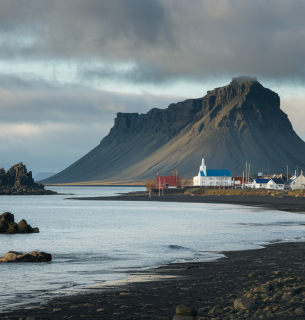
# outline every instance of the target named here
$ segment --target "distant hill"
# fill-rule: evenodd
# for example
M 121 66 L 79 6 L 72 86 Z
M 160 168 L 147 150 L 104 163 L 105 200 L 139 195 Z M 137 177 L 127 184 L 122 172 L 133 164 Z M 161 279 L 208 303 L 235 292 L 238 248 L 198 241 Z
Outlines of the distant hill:
M 128 183 L 154 177 L 158 173 L 164 175 L 176 169 L 183 177 L 191 177 L 198 174 L 199 166 L 203 157 L 208 169 L 230 169 L 233 175 L 242 175 L 247 160 L 251 165 L 251 173 L 260 172 L 264 169 L 272 173 L 286 172 L 286 164 L 294 170 L 297 165 L 305 167 L 305 142 L 295 133 L 287 116 L 280 108 L 280 98 L 276 93 L 262 86 L 255 78 L 245 77 L 234 78 L 229 85 L 209 91 L 203 98 L 191 99 L 170 105 L 165 109 L 152 109 L 147 114 L 129 113 L 118 113 L 110 133 L 101 141 L 99 145 L 87 154 L 64 170 L 50 178 L 46 179 L 43 183 L 69 183 L 89 181 Z
M 57 173 L 47 172 L 39 172 L 41 173 L 37 173 L 34 178 L 34 179 L 36 182 L 41 180 L 46 179 L 56 174 Z

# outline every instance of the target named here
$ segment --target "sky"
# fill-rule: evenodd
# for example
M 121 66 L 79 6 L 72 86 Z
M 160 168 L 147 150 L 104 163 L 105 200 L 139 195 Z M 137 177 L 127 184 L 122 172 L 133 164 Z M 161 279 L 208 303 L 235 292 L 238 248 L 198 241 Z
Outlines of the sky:
M 295 0 L 110 0 L 0 0 L 0 166 L 7 170 L 13 165 L 22 161 L 34 175 L 40 172 L 59 172 L 80 158 L 100 143 L 101 139 L 108 134 L 117 112 L 134 112 L 145 113 L 153 107 L 165 108 L 171 103 L 204 96 L 208 90 L 229 84 L 232 78 L 240 75 L 255 76 L 262 85 L 278 93 L 281 100 L 281 108 L 288 116 L 297 134 L 305 141 L 305 18 L 305 1 Z

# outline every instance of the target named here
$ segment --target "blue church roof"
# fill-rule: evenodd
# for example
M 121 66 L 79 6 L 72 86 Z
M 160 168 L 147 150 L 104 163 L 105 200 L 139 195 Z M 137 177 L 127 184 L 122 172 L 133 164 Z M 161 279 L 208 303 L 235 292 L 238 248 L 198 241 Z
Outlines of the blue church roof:
M 231 177 L 231 175 L 230 170 L 225 170 L 209 169 L 211 170 L 206 170 L 207 172 L 207 176 L 224 176 Z
M 218 176 L 218 177 L 222 176 L 231 177 L 231 175 L 230 170 L 218 170 L 214 169 L 216 170 L 211 169 L 213 170 L 206 170 L 207 174 L 207 176 Z M 202 176 L 206 176 L 205 175 L 203 171 L 200 171 L 200 175 Z

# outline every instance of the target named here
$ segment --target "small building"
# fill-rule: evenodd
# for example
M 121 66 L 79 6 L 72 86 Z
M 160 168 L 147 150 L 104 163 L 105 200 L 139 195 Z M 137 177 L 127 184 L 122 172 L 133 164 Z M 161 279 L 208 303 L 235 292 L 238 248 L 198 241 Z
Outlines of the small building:
M 232 182 L 230 170 L 207 169 L 204 162 L 204 159 L 202 159 L 202 163 L 199 169 L 199 171 L 198 175 L 193 178 L 193 182 L 194 186 L 203 186 L 207 187 L 212 186 L 224 186 L 224 187 L 233 185 L 232 184 Z
M 305 189 L 305 179 L 304 175 L 301 175 L 295 179 L 290 183 L 291 189 L 292 190 Z
M 252 183 L 251 188 L 258 189 L 262 188 L 265 189 L 267 188 L 267 185 L 270 180 L 271 179 L 254 179 Z
M 179 187 L 180 187 L 179 177 L 175 175 L 169 176 L 159 176 L 157 173 L 156 180 L 156 189 L 176 188 Z
M 243 181 L 243 177 L 231 177 L 232 183 L 234 186 L 238 186 L 242 187 Z
M 280 190 L 284 190 L 285 188 L 285 183 L 282 179 L 278 178 L 272 178 L 272 180 L 271 178 L 267 184 L 266 189 Z

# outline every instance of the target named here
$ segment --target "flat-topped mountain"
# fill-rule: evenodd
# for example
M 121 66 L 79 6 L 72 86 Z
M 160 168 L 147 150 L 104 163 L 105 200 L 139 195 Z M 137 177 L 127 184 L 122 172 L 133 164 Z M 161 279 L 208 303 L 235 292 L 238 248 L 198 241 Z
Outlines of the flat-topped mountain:
M 128 183 L 154 177 L 157 173 L 162 174 L 167 174 L 176 169 L 183 177 L 192 177 L 198 174 L 198 169 L 202 158 L 205 158 L 207 167 L 211 169 L 230 169 L 233 175 L 241 175 L 245 168 L 246 161 L 251 164 L 251 172 L 260 172 L 267 169 L 271 172 L 285 172 L 287 164 L 293 171 L 297 165 L 305 167 L 305 142 L 299 138 L 293 129 L 288 117 L 280 108 L 280 98 L 276 93 L 262 86 L 256 78 L 244 77 L 234 78 L 229 85 L 211 90 L 202 98 L 188 100 L 169 105 L 166 109 L 153 109 L 145 114 L 131 113 L 118 113 L 114 121 L 114 125 L 107 136 L 103 139 L 97 147 L 63 171 L 44 181 L 44 183 L 68 183 L 90 181 Z

